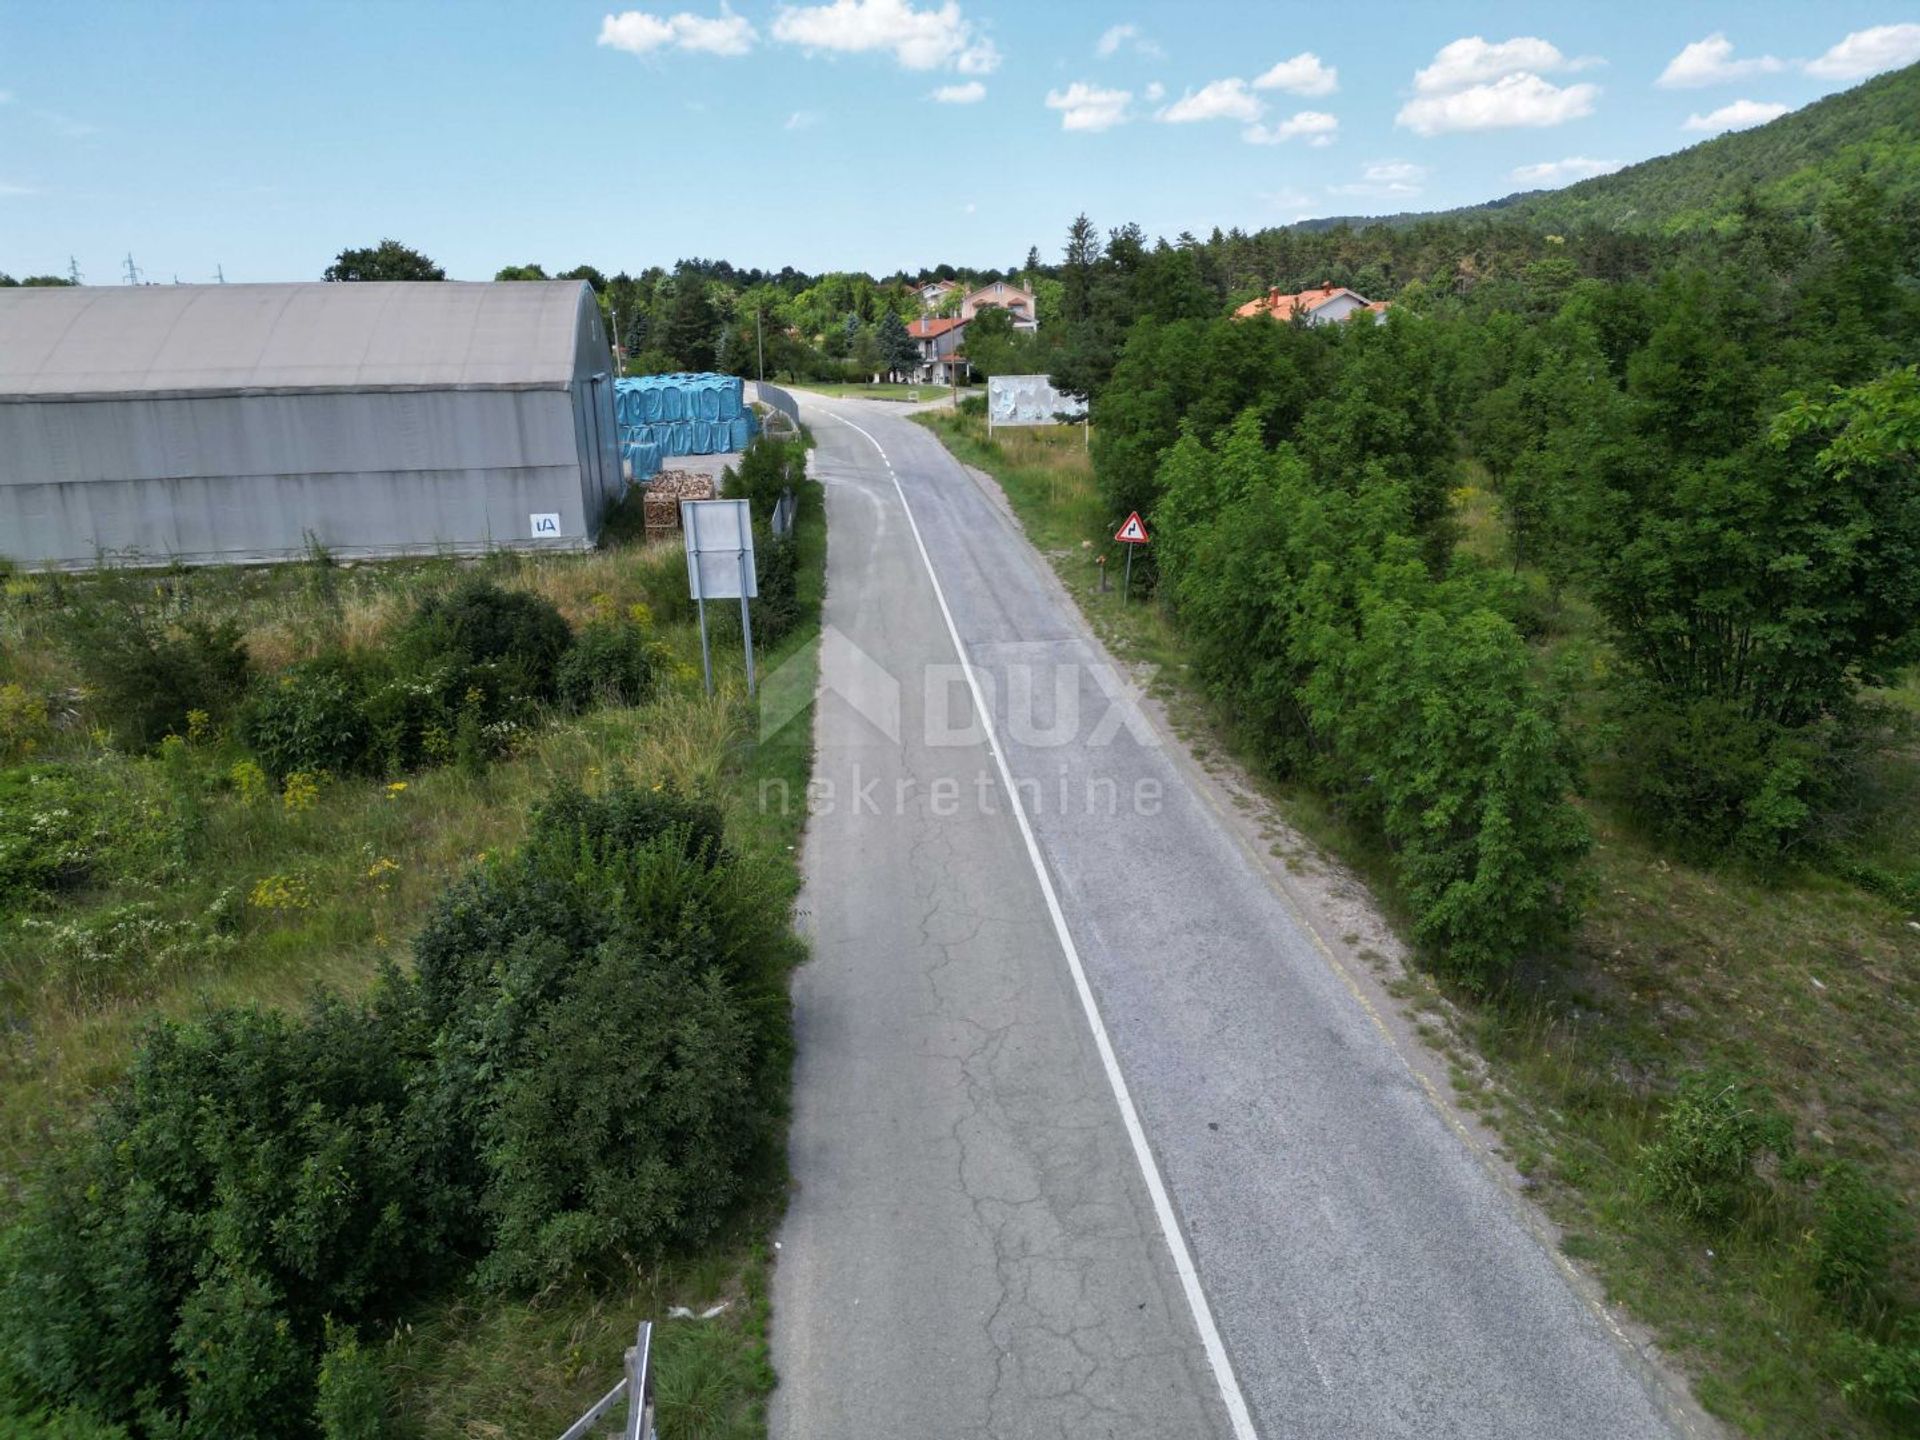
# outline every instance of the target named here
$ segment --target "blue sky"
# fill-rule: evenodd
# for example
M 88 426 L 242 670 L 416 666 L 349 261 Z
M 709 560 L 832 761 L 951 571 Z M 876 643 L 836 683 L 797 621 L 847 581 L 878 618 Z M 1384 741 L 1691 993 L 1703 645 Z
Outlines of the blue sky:
M 1457 4 L 1350 0 L 1343 4 L 1085 3 L 1039 0 L 692 1 L 633 10 L 551 0 L 430 4 L 423 0 L 120 3 L 0 2 L 0 271 L 65 273 L 71 254 L 90 283 L 115 282 L 129 250 L 151 280 L 315 278 L 338 249 L 392 235 L 429 252 L 456 278 L 486 278 L 507 262 L 636 270 L 691 254 L 810 269 L 1017 264 L 1034 243 L 1051 257 L 1079 210 L 1106 227 L 1133 218 L 1154 234 L 1466 204 L 1667 152 L 1920 58 L 1920 3 L 1870 3 Z

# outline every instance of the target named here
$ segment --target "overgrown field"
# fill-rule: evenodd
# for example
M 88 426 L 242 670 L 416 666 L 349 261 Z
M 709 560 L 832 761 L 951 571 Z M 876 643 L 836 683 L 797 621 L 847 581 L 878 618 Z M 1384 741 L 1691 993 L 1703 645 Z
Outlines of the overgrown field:
M 1594 608 L 1567 592 L 1541 600 L 1527 668 L 1563 686 L 1577 763 L 1577 817 L 1591 832 L 1574 930 L 1560 942 L 1529 947 L 1507 981 L 1489 988 L 1450 968 L 1410 974 L 1402 996 L 1452 1058 L 1460 1103 L 1487 1113 L 1577 1255 L 1686 1363 L 1705 1404 L 1752 1435 L 1886 1437 L 1913 1433 L 1912 1376 L 1898 1367 L 1920 1290 L 1911 1205 L 1920 1188 L 1920 1066 L 1913 1062 L 1920 1004 L 1920 746 L 1896 714 L 1920 712 L 1920 676 L 1870 697 L 1893 711 L 1862 768 L 1860 793 L 1818 846 L 1776 863 L 1689 863 L 1635 820 L 1611 774 L 1617 726 L 1600 680 L 1618 660 Z M 1302 772 L 1273 766 L 1273 737 L 1203 682 L 1195 638 L 1161 593 L 1120 597 L 1122 548 L 1110 540 L 1125 512 L 1103 493 L 1078 429 L 999 431 L 990 442 L 978 415 L 922 417 L 960 459 L 994 474 L 1035 542 L 1119 657 L 1152 667 L 1155 689 L 1196 749 L 1228 751 L 1249 764 L 1291 823 L 1366 876 L 1397 926 L 1413 937 L 1421 904 L 1366 810 Z M 1470 468 L 1447 502 L 1461 548 L 1511 570 L 1511 537 L 1481 473 Z M 1210 475 L 1231 472 L 1233 457 L 1215 451 Z
M 764 1250 L 782 1195 L 790 915 L 802 815 L 759 806 L 763 781 L 803 793 L 811 762 L 809 699 L 826 544 L 818 488 L 804 484 L 796 542 L 760 545 L 759 668 L 802 698 L 795 719 L 766 737 L 744 689 L 737 618 L 713 613 L 719 695 L 706 697 L 680 548 L 616 542 L 596 553 L 366 564 L 7 578 L 0 613 L 0 1057 L 0 1433 L 72 1437 L 555 1435 L 613 1383 L 638 1318 L 666 1321 L 656 1332 L 663 1434 L 728 1437 L 762 1434 L 766 1393 Z

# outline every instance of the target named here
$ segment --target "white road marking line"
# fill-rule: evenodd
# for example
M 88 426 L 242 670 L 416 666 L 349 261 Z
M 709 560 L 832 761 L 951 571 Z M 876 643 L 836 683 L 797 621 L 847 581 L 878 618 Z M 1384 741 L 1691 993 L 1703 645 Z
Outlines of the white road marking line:
M 1121 1070 L 1019 793 L 1001 748 L 992 717 L 973 667 L 967 655 L 904 490 L 883 447 L 870 433 L 854 422 L 823 408 L 823 413 L 861 434 L 879 453 L 900 500 L 981 721 L 988 744 L 1017 823 L 1123 1121 L 1237 1440 L 1259 1440 L 1198 1274 Z

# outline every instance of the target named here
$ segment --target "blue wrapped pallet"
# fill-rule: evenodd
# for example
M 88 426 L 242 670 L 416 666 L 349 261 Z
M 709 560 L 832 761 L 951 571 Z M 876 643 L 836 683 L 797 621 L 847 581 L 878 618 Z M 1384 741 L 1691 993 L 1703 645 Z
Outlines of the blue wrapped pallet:
M 722 453 L 742 450 L 759 431 L 757 418 L 744 401 L 744 382 L 738 377 L 698 372 L 616 378 L 615 407 L 623 459 L 635 481 L 647 479 L 658 471 L 662 459 L 669 456 Z

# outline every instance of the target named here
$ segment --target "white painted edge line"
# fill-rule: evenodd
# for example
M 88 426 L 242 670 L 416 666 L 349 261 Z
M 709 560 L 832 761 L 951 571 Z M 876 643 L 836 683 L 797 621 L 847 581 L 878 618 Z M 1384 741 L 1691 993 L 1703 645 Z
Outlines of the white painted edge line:
M 1251 1416 L 1158 1167 L 1120 1067 L 1021 798 L 1003 754 L 993 720 L 901 483 L 882 445 L 865 428 L 823 407 L 821 412 L 861 434 L 879 453 L 899 498 L 958 659 L 968 684 L 1002 783 L 1006 791 L 1104 1069 L 1142 1174 L 1237 1440 L 1259 1440 Z

